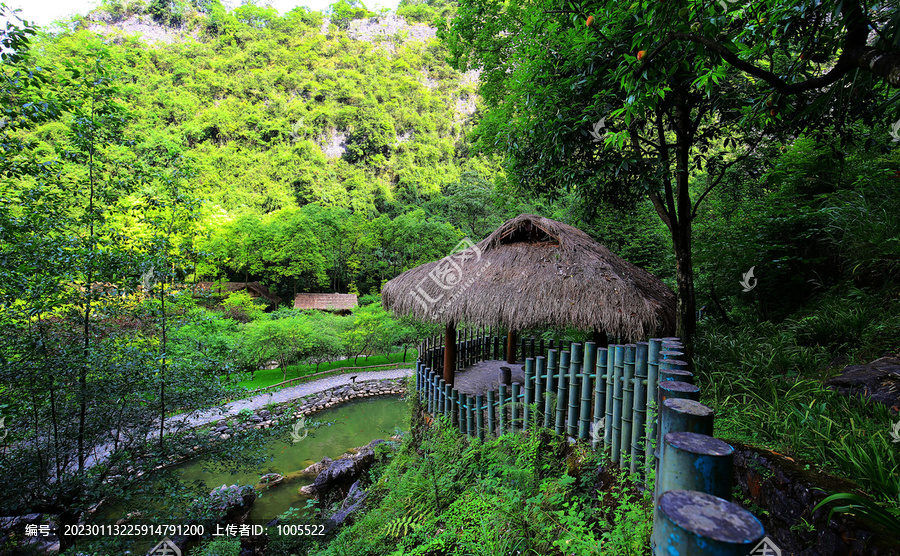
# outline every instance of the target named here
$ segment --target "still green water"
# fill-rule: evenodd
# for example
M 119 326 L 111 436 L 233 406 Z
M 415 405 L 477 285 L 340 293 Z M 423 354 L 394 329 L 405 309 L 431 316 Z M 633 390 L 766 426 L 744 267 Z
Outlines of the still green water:
M 287 476 L 327 457 L 335 459 L 352 448 L 363 446 L 375 439 L 387 439 L 395 433 L 395 429 L 408 430 L 408 405 L 397 396 L 380 396 L 347 402 L 307 417 L 307 424 L 321 423 L 318 427 L 309 429 L 307 437 L 294 443 L 288 433 L 275 434 L 262 448 L 269 458 L 256 468 L 240 472 L 223 471 L 220 465 L 210 465 L 202 457 L 171 468 L 171 472 L 184 481 L 199 481 L 211 490 L 224 484 L 255 485 L 265 473 L 275 472 Z M 308 478 L 286 477 L 285 481 L 261 493 L 254 504 L 250 516 L 251 523 L 265 523 L 292 507 L 305 508 L 308 497 L 299 493 L 299 488 L 313 482 Z M 113 520 L 125 515 L 127 504 L 116 504 L 103 513 Z

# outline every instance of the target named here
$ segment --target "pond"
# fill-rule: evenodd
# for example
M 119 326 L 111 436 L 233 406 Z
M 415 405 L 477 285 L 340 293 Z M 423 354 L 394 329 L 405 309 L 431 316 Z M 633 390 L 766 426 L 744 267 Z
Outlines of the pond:
M 211 464 L 202 457 L 192 460 L 170 469 L 181 481 L 199 481 L 211 490 L 224 484 L 254 485 L 266 473 L 274 472 L 287 476 L 284 482 L 263 492 L 254 504 L 250 516 L 250 523 L 264 524 L 292 507 L 305 508 L 308 497 L 299 493 L 299 488 L 313 482 L 309 477 L 293 478 L 288 474 L 299 471 L 327 456 L 335 460 L 349 449 L 365 445 L 377 438 L 386 439 L 395 434 L 395 429 L 408 430 L 408 405 L 397 396 L 381 396 L 350 401 L 316 413 L 306 418 L 309 424 L 322 423 L 318 428 L 310 428 L 307 436 L 295 443 L 287 432 L 276 434 L 262 447 L 269 459 L 253 469 L 236 472 L 223 470 L 221 465 Z M 106 518 L 114 521 L 128 512 L 117 504 L 103 512 Z

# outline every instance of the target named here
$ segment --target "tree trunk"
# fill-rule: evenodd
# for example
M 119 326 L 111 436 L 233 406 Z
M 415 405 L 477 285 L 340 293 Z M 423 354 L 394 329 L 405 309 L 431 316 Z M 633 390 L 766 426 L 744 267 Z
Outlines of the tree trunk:
M 455 373 L 457 362 L 456 346 L 457 334 L 454 323 L 447 323 L 445 330 L 444 362 L 443 377 L 447 385 L 454 385 L 455 377 Z
M 676 219 L 670 224 L 676 260 L 677 301 L 676 306 L 676 334 L 684 344 L 684 358 L 688 365 L 688 370 L 693 371 L 693 343 L 696 326 L 696 302 L 693 275 L 691 244 L 692 228 L 692 213 L 693 207 L 689 192 L 690 156 L 693 145 L 695 128 L 691 116 L 692 107 L 689 99 L 681 97 L 675 111 L 675 130 L 678 141 L 675 155 L 676 159 Z
M 693 339 L 696 327 L 696 303 L 694 285 L 690 239 L 691 229 L 689 221 L 686 225 L 679 225 L 673 233 L 676 261 L 677 305 L 676 336 L 682 339 L 684 346 L 685 358 L 690 371 L 693 367 Z
M 516 349 L 516 332 L 511 329 L 508 332 L 507 340 L 506 353 L 506 362 L 510 364 L 516 364 L 516 357 L 515 353 Z

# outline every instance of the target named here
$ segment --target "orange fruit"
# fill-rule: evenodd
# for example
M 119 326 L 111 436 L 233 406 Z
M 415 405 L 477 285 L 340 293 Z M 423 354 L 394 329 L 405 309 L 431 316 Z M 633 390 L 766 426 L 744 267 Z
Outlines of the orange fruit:
M 646 51 L 644 50 L 640 50 L 637 54 L 637 60 L 640 61 L 643 59 L 646 54 Z
M 586 26 L 589 27 L 591 27 L 594 21 L 594 17 L 593 15 L 589 15 L 587 18 L 586 22 Z

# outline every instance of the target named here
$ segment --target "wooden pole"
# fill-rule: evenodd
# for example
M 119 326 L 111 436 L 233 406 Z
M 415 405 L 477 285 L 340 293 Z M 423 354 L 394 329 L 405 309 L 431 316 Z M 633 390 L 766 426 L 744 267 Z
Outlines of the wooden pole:
M 447 384 L 454 385 L 455 372 L 456 366 L 456 329 L 454 323 L 447 323 L 445 330 L 443 377 Z
M 516 361 L 516 334 L 514 330 L 510 329 L 508 332 L 507 341 L 507 348 L 506 359 L 507 363 L 514 364 Z

